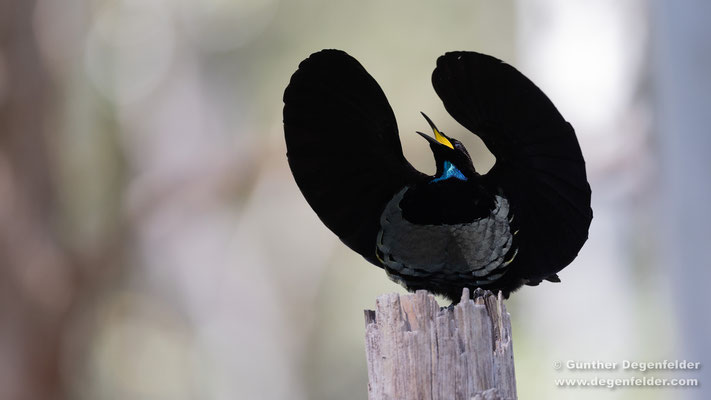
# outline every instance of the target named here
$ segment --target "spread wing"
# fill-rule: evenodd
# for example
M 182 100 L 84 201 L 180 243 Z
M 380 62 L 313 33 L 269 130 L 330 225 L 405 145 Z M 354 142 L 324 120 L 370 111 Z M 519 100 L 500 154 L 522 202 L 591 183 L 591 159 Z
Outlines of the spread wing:
M 307 201 L 327 227 L 331 230 L 347 245 L 373 263 L 379 265 L 375 255 L 375 242 L 379 227 L 379 218 L 386 204 L 405 185 L 422 179 L 423 175 L 415 170 L 404 157 L 393 112 L 382 90 L 377 83 L 354 58 L 340 50 L 324 50 L 313 54 L 299 65 L 284 93 L 284 127 L 288 161 L 297 184 Z
M 432 76 L 432 84 L 448 112 L 462 125 L 480 137 L 496 158 L 496 164 L 486 177 L 501 187 L 511 203 L 513 213 L 520 230 L 520 250 L 517 263 L 518 273 L 533 282 L 550 277 L 572 261 L 586 240 L 592 216 L 590 205 L 591 190 L 586 178 L 585 163 L 573 128 L 561 115 L 543 92 L 515 68 L 493 57 L 473 52 L 450 52 L 440 57 Z

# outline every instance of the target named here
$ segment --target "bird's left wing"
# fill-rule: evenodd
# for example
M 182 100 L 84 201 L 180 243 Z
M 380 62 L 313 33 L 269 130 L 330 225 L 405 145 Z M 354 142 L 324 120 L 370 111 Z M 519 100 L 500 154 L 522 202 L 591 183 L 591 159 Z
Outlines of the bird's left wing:
M 353 57 L 340 50 L 324 50 L 313 54 L 299 65 L 284 93 L 284 127 L 288 160 L 297 184 L 307 201 L 327 227 L 331 230 L 347 245 L 373 263 L 379 265 L 375 255 L 375 242 L 379 226 L 379 218 L 386 204 L 405 185 L 421 180 L 424 176 L 413 168 L 404 157 L 393 112 L 382 90 L 377 83 Z
M 447 110 L 458 122 L 481 138 L 498 161 L 485 177 L 500 186 L 511 201 L 516 225 L 520 228 L 519 241 L 522 250 L 518 257 L 518 264 L 527 268 L 520 273 L 532 283 L 545 279 L 555 280 L 554 274 L 571 262 L 587 239 L 592 216 L 590 205 L 591 191 L 587 179 L 584 159 L 573 127 L 564 119 L 550 100 L 538 87 L 515 68 L 493 57 L 479 53 L 458 51 L 447 53 L 439 58 L 432 76 L 432 83 Z

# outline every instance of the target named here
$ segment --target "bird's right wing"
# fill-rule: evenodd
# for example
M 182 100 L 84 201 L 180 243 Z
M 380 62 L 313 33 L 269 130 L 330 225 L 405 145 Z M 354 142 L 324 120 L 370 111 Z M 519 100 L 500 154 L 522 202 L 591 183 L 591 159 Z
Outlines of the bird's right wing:
M 448 112 L 461 124 L 481 138 L 496 158 L 496 164 L 486 177 L 501 187 L 514 206 L 515 222 L 520 228 L 520 240 L 523 257 L 536 253 L 538 262 L 528 260 L 527 273 L 532 282 L 549 277 L 572 261 L 587 238 L 592 212 L 590 206 L 591 192 L 586 176 L 585 163 L 573 128 L 560 114 L 545 94 L 533 83 L 513 67 L 493 57 L 473 52 L 450 52 L 440 57 L 432 76 L 432 83 Z
M 380 265 L 375 256 L 375 242 L 379 227 L 379 218 L 386 204 L 403 186 L 424 178 L 407 161 L 403 155 L 394 114 L 382 90 L 377 83 L 353 57 L 340 50 L 324 50 L 313 54 L 299 65 L 284 93 L 284 127 L 288 161 L 297 184 L 307 201 L 327 227 L 335 233 L 344 243 L 376 265 Z

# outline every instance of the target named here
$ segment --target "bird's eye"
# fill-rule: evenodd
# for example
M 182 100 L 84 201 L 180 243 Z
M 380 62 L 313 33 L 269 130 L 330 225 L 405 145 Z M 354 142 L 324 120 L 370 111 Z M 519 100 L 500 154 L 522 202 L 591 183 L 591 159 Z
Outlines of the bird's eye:
M 461 142 L 457 141 L 453 143 L 454 147 L 454 149 L 459 151 L 463 153 L 468 157 L 470 157 L 470 156 L 466 148 Z

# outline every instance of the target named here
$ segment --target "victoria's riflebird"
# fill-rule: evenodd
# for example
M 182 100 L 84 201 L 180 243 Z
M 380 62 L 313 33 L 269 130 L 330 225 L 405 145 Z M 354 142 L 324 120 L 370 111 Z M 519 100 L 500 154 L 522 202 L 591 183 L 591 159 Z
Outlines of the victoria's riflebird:
M 481 138 L 497 162 L 486 175 L 477 172 L 463 143 L 439 130 L 424 113 L 432 135 L 417 132 L 428 141 L 437 167 L 434 177 L 418 172 L 404 157 L 394 114 L 380 86 L 355 58 L 340 50 L 324 50 L 311 55 L 299 65 L 285 91 L 283 115 L 288 162 L 300 191 L 324 224 L 348 246 L 370 262 L 384 269 L 389 277 L 411 291 L 425 289 L 458 302 L 464 287 L 502 291 L 505 297 L 523 285 L 536 285 L 545 280 L 559 283 L 558 272 L 572 262 L 587 239 L 592 216 L 590 187 L 587 181 L 584 159 L 573 128 L 561 115 L 546 95 L 518 70 L 496 58 L 475 52 L 453 51 L 438 58 L 431 80 L 435 90 L 453 119 Z

